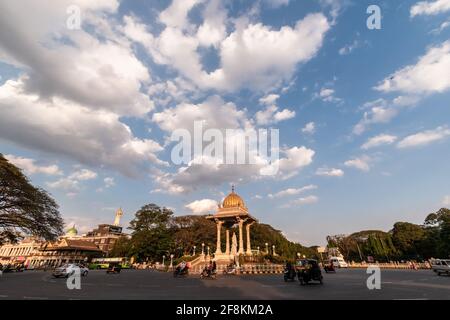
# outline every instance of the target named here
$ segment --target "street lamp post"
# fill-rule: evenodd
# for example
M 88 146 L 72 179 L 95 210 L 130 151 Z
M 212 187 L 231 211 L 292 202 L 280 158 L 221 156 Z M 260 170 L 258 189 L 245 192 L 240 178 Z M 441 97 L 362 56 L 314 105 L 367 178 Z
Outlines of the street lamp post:
M 267 242 L 265 243 L 266 249 L 266 254 L 269 254 L 268 243 Z
M 193 256 L 195 256 L 196 247 L 194 244 L 193 249 Z
M 260 248 L 258 245 L 257 250 L 257 254 L 259 257 L 260 252 Z
M 275 245 L 273 245 L 272 248 L 273 251 L 271 252 L 273 252 L 273 256 L 276 256 Z
M 210 256 L 210 248 L 211 247 L 207 246 L 207 256 Z
M 173 260 L 174 256 L 172 253 L 170 256 L 171 260 L 170 264 L 170 268 L 173 269 Z
M 164 268 L 165 262 L 165 257 L 167 256 L 163 255 L 163 259 L 162 264 Z
M 204 254 L 204 249 L 205 245 L 206 244 L 202 243 L 202 252 L 201 253 L 203 257 Z

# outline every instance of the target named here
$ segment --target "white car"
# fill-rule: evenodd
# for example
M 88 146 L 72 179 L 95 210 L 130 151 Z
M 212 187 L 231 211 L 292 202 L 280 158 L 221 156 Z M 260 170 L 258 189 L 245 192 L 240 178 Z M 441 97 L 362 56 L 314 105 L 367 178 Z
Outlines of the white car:
M 76 264 L 66 264 L 62 266 L 55 269 L 52 274 L 55 278 L 63 277 L 67 278 L 68 277 L 76 272 L 77 268 L 79 268 L 81 276 L 87 276 L 89 271 L 89 269 L 82 265 Z
M 329 259 L 331 263 L 332 263 L 335 268 L 348 268 L 348 265 L 343 258 L 339 257 L 332 257 Z
M 432 261 L 432 270 L 440 276 L 441 274 L 445 274 L 450 275 L 450 260 L 438 259 L 436 259 Z

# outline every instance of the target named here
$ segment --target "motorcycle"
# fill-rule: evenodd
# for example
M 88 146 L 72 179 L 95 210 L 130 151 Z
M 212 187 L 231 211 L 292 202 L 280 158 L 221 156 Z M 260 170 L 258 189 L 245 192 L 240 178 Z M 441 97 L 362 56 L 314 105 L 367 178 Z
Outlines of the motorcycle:
M 336 270 L 332 262 L 329 263 L 324 265 L 324 271 L 327 273 L 336 273 Z
M 200 275 L 200 278 L 203 279 L 210 279 L 215 280 L 217 278 L 217 274 L 215 270 L 211 271 L 205 268 Z
M 235 266 L 228 266 L 223 270 L 223 274 L 226 275 L 233 275 L 237 274 L 237 267 Z
M 291 281 L 295 281 L 296 275 L 297 277 L 296 272 L 294 268 L 285 268 L 284 273 L 284 281 L 286 282 Z
M 173 276 L 176 278 L 179 277 L 185 277 L 189 274 L 188 269 L 187 267 L 182 268 L 178 267 L 174 270 Z
M 297 274 L 299 281 L 301 285 L 309 284 L 309 282 L 314 281 L 318 281 L 322 286 L 323 282 L 323 277 L 321 272 L 320 267 L 317 261 L 312 259 L 306 260 L 300 260 L 297 265 Z

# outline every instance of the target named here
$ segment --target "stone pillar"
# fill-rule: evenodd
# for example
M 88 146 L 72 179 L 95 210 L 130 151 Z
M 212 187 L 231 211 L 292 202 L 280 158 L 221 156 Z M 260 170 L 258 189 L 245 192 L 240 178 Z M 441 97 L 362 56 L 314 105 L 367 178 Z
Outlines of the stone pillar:
M 230 255 L 230 235 L 228 227 L 226 230 L 226 249 L 225 253 L 226 255 Z
M 250 233 L 250 228 L 253 223 L 253 222 L 246 224 L 246 230 L 247 246 L 246 255 L 251 256 L 252 254 L 251 248 Z
M 244 220 L 239 218 L 238 222 L 239 224 L 239 249 L 238 253 L 239 255 L 244 254 L 244 245 L 243 232 L 243 228 Z
M 224 221 L 216 220 L 217 230 L 217 239 L 216 250 L 215 254 L 218 255 L 222 254 L 221 247 L 221 227 Z

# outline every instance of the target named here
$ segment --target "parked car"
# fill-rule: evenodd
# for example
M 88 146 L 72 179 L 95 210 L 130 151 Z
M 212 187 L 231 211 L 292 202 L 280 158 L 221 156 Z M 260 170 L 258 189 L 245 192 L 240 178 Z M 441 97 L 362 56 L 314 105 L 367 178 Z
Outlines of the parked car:
M 435 259 L 431 261 L 432 269 L 432 270 L 440 276 L 442 274 L 450 275 L 450 260 L 446 259 Z
M 81 276 L 87 276 L 89 271 L 90 270 L 83 265 L 77 264 L 66 264 L 62 266 L 61 267 L 55 268 L 52 274 L 55 278 L 64 277 L 66 278 L 75 273 L 77 268 L 79 268 Z

